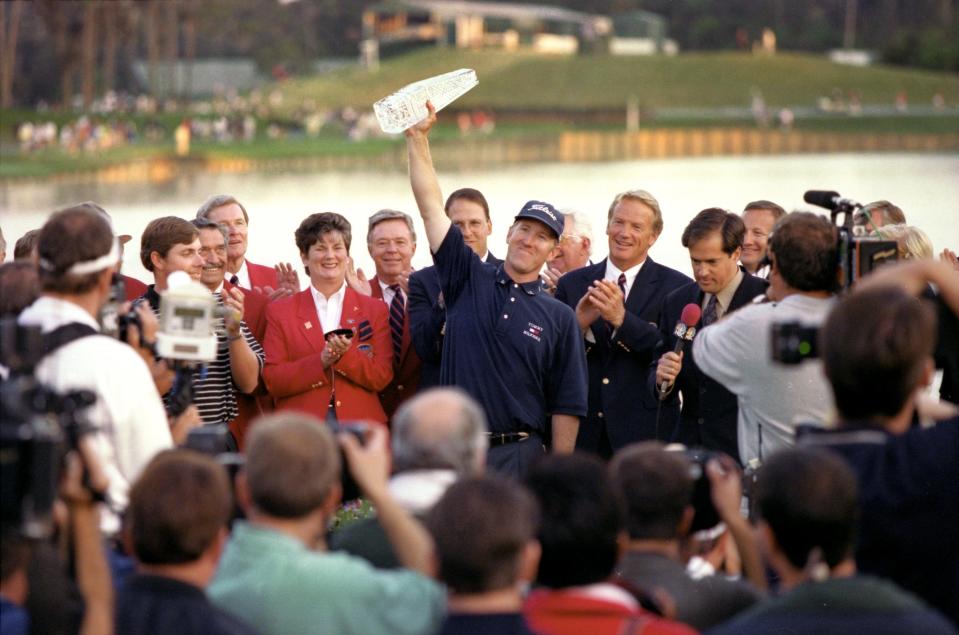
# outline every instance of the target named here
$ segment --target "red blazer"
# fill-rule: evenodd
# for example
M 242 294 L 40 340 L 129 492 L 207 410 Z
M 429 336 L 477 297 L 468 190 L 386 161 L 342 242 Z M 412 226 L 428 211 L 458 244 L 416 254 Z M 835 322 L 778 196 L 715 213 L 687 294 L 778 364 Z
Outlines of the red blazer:
M 278 282 L 276 270 L 272 267 L 255 264 L 246 259 L 246 263 L 251 284 L 255 288 L 268 286 L 274 289 L 278 288 Z
M 126 301 L 132 301 L 142 296 L 147 292 L 148 288 L 146 284 L 139 280 L 123 274 L 119 274 L 124 281 L 126 297 Z
M 258 292 L 240 287 L 238 287 L 243 292 L 244 298 L 244 312 L 243 319 L 258 342 L 262 344 L 266 329 L 266 308 L 270 301 L 267 295 Z M 228 293 L 230 289 L 234 287 L 229 281 L 224 281 L 223 288 L 223 293 Z
M 415 394 L 420 380 L 421 362 L 411 342 L 409 316 L 407 311 L 403 332 L 401 356 L 393 359 L 393 380 L 379 395 L 380 401 L 387 416 L 391 418 L 400 404 Z M 372 297 L 381 300 L 387 308 L 387 319 L 389 316 L 389 305 L 385 303 L 382 290 L 378 279 L 375 275 L 370 282 L 371 286 Z M 389 321 L 387 325 L 389 330 Z
M 325 341 L 310 288 L 272 303 L 267 307 L 267 327 L 263 345 L 266 356 L 263 378 L 269 392 L 274 398 L 277 410 L 289 409 L 302 411 L 325 419 L 331 394 L 334 369 L 337 413 L 339 420 L 367 420 L 386 424 L 387 418 L 377 396 L 392 380 L 392 348 L 387 308 L 383 302 L 358 294 L 347 286 L 339 328 L 351 328 L 355 333 L 350 348 L 329 370 L 322 367 L 321 356 Z
M 236 397 L 238 409 L 238 416 L 230 422 L 229 427 L 235 438 L 241 451 L 245 449 L 245 438 L 253 421 L 262 414 L 269 412 L 273 409 L 272 399 L 266 391 L 261 377 L 260 381 L 255 392 L 249 395 L 237 392 Z M 269 303 L 268 296 L 253 291 L 240 288 L 244 295 L 244 320 L 258 342 L 263 343 L 266 327 L 266 308 Z M 233 286 L 227 280 L 223 286 L 223 292 L 228 293 Z

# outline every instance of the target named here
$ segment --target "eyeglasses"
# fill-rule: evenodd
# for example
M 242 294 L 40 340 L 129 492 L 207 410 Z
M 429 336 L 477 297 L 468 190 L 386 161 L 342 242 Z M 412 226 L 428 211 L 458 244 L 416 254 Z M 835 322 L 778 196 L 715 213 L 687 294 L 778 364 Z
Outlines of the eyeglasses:
M 579 242 L 583 239 L 580 235 L 570 234 L 565 233 L 560 236 L 559 243 L 560 244 L 572 241 L 573 242 Z

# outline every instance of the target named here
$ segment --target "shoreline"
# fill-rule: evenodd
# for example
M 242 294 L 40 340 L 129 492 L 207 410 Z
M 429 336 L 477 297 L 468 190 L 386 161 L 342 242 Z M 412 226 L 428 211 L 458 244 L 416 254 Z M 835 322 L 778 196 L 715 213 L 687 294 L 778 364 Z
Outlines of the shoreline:
M 651 159 L 721 156 L 775 156 L 805 154 L 900 152 L 930 153 L 959 151 L 959 133 L 842 133 L 796 130 L 788 131 L 748 128 L 691 128 L 687 129 L 656 129 L 633 132 L 570 131 L 551 136 L 496 139 L 470 138 L 436 143 L 432 149 L 434 159 L 452 171 L 534 163 L 606 162 Z M 105 167 L 70 171 L 51 175 L 6 177 L 0 178 L 0 186 L 34 183 L 75 185 L 80 184 L 169 183 L 188 173 L 229 173 L 342 171 L 361 170 L 406 171 L 406 151 L 404 143 L 397 143 L 393 148 L 376 155 L 325 155 L 304 157 L 248 158 L 211 158 L 158 156 Z

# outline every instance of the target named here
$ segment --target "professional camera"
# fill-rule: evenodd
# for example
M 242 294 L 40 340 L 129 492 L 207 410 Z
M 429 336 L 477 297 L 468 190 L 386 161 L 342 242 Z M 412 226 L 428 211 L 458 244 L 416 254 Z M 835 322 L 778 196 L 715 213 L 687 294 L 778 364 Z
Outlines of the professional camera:
M 13 318 L 0 321 L 0 362 L 9 369 L 10 376 L 0 383 L 0 501 L 3 528 L 15 528 L 21 535 L 31 538 L 43 538 L 50 535 L 53 527 L 52 510 L 57 495 L 63 460 L 68 450 L 76 448 L 81 436 L 93 430 L 82 413 L 96 401 L 96 394 L 85 390 L 57 392 L 38 382 L 32 373 L 43 355 L 43 341 L 39 327 L 20 327 Z
M 862 205 L 854 200 L 841 197 L 837 192 L 811 190 L 804 193 L 804 201 L 810 204 L 829 209 L 831 213 L 831 220 L 839 228 L 839 236 L 837 248 L 838 258 L 839 287 L 846 290 L 855 282 L 879 266 L 891 262 L 898 260 L 898 250 L 896 241 L 884 240 L 874 237 L 856 235 L 857 220 L 862 220 Z M 838 223 L 839 215 L 843 215 L 843 223 Z
M 137 325 L 138 330 L 142 333 L 142 325 L 139 315 L 132 306 L 125 314 L 121 310 L 126 298 L 126 290 L 123 278 L 118 274 L 114 274 L 109 298 L 99 312 L 98 321 L 101 327 L 101 333 L 115 338 L 123 342 L 127 342 L 127 335 L 130 324 Z
M 159 330 L 157 336 L 157 347 L 159 356 L 173 360 L 196 362 L 206 362 L 215 360 L 217 351 L 217 339 L 214 333 L 214 321 L 222 316 L 214 297 L 206 287 L 190 278 L 185 272 L 175 272 L 168 278 L 168 287 L 161 297 L 159 312 Z
M 711 498 L 711 486 L 709 478 L 706 472 L 706 466 L 710 460 L 719 457 L 718 453 L 701 448 L 691 448 L 685 450 L 684 454 L 690 464 L 690 472 L 694 479 L 694 485 L 692 503 L 695 512 L 690 530 L 691 534 L 700 531 L 713 528 L 721 522 Z
M 224 424 L 210 424 L 200 426 L 191 430 L 188 434 L 183 447 L 212 457 L 226 470 L 233 495 L 233 509 L 231 521 L 245 518 L 244 510 L 240 507 L 238 498 L 235 491 L 235 483 L 236 475 L 245 463 L 244 455 L 235 450 L 235 445 L 231 440 L 228 427 Z
M 803 360 L 818 358 L 818 339 L 819 327 L 804 325 L 799 322 L 793 321 L 773 324 L 771 334 L 771 356 L 773 360 L 783 364 L 792 365 L 800 364 Z
M 172 362 L 175 375 L 173 386 L 164 399 L 168 415 L 179 416 L 193 403 L 194 395 L 193 380 L 195 372 L 205 363 L 216 360 L 218 342 L 215 333 L 217 321 L 221 321 L 224 313 L 217 305 L 215 298 L 206 287 L 190 278 L 185 272 L 175 272 L 169 276 L 167 290 L 160 296 L 159 313 L 159 327 L 156 340 L 156 355 Z
M 694 482 L 692 498 L 690 503 L 695 511 L 689 534 L 713 528 L 721 522 L 711 498 L 711 485 L 706 470 L 706 466 L 711 459 L 719 457 L 719 453 L 700 448 L 688 448 L 680 444 L 673 444 L 666 447 L 668 451 L 680 453 L 688 462 L 690 475 Z
M 862 205 L 854 200 L 841 197 L 837 192 L 811 190 L 804 193 L 804 200 L 808 203 L 831 210 L 831 221 L 838 227 L 837 260 L 837 277 L 839 289 L 846 290 L 855 282 L 881 265 L 898 261 L 898 247 L 895 241 L 857 235 L 855 230 L 861 228 L 855 221 L 862 221 Z M 773 324 L 771 331 L 771 356 L 774 361 L 789 365 L 799 364 L 804 360 L 818 358 L 818 327 L 805 325 L 797 321 Z M 839 215 L 843 216 L 842 223 L 839 222 Z

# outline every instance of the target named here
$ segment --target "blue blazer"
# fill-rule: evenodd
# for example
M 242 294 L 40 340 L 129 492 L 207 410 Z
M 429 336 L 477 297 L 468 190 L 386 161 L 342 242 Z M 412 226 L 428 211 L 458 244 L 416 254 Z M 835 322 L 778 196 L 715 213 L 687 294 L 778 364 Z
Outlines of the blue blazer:
M 737 429 L 738 399 L 723 386 L 700 371 L 695 362 L 692 346 L 687 344 L 681 370 L 662 408 L 659 430 L 661 440 L 682 443 L 690 447 L 699 446 L 726 453 L 738 461 Z M 692 282 L 666 295 L 659 322 L 663 344 L 656 358 L 674 348 L 677 338 L 673 332 L 684 307 L 691 303 L 702 306 L 705 294 L 696 282 Z M 733 296 L 726 315 L 751 302 L 753 298 L 764 293 L 768 285 L 767 281 L 744 272 L 743 279 Z M 658 399 L 658 390 L 655 385 L 655 359 L 647 383 L 648 391 Z M 683 395 L 681 413 L 679 409 L 678 393 Z M 755 337 L 768 337 L 768 334 L 757 333 Z M 701 319 L 696 328 L 701 328 Z
M 647 258 L 636 278 L 626 299 L 626 315 L 623 323 L 610 340 L 606 322 L 600 318 L 590 326 L 595 342 L 585 341 L 589 381 L 588 415 L 581 419 L 577 448 L 605 455 L 633 442 L 654 438 L 657 400 L 644 389 L 650 366 L 661 346 L 659 322 L 663 301 L 667 293 L 692 281 L 688 276 Z M 593 282 L 605 277 L 606 259 L 599 263 L 568 272 L 560 278 L 555 297 L 574 309 Z M 603 441 L 604 433 L 609 440 L 609 449 Z

